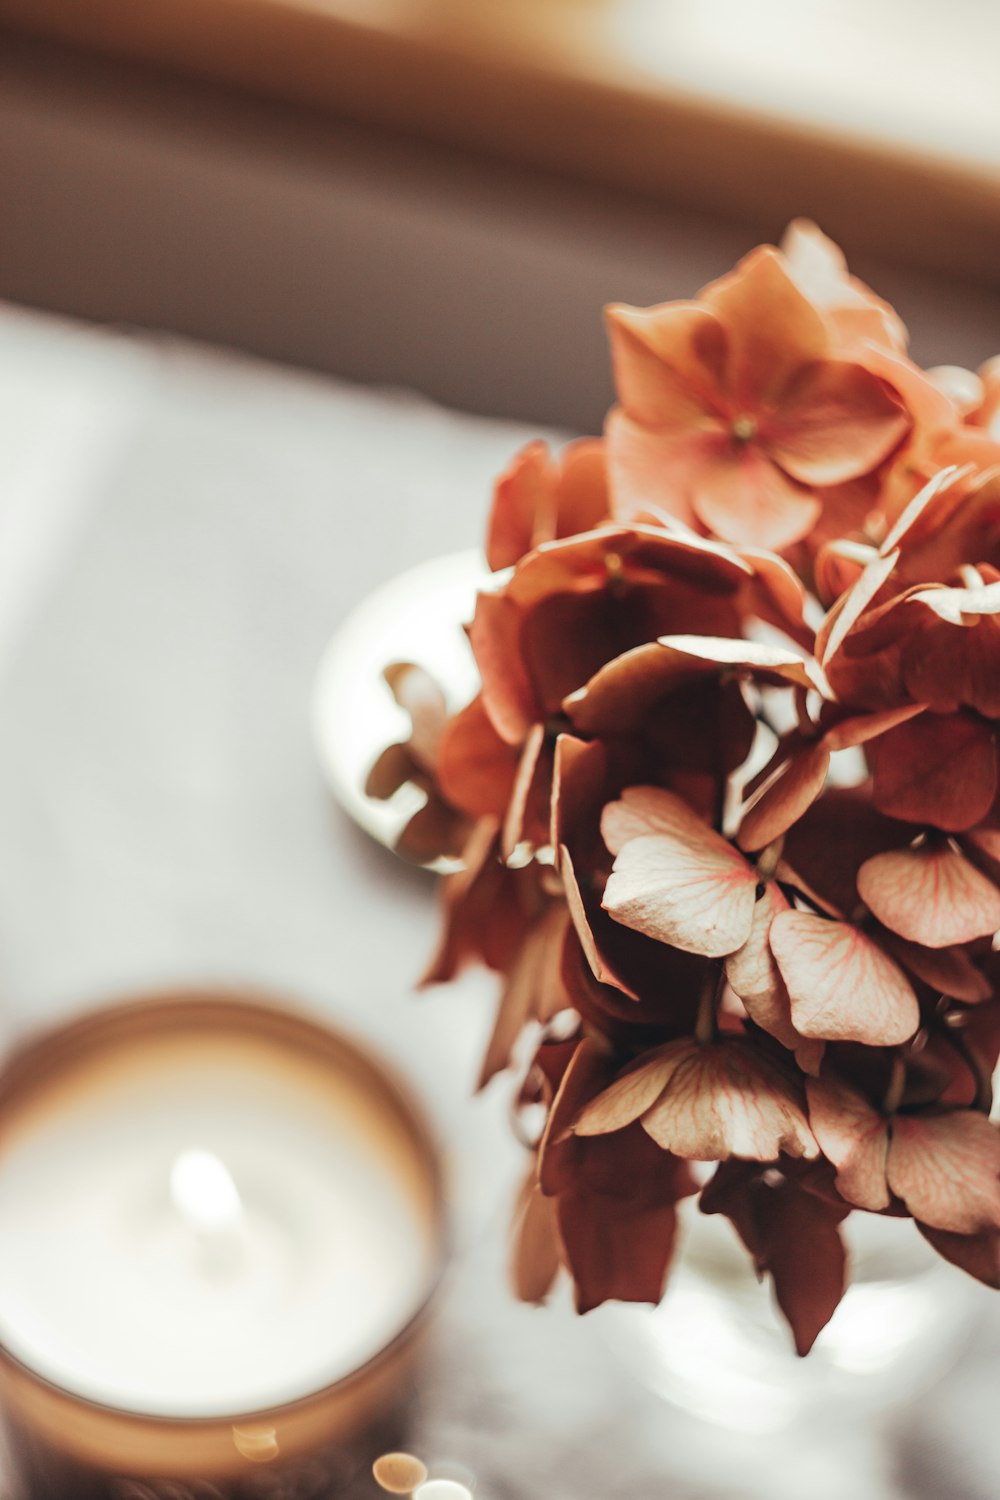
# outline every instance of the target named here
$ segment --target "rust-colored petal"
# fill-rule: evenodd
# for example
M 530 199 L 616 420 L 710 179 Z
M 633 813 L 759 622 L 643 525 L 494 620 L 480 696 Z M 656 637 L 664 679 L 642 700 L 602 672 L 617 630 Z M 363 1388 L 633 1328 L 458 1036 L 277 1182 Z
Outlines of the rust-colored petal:
M 514 1048 L 525 1025 L 532 1020 L 544 1023 L 567 1007 L 569 1001 L 562 980 L 562 946 L 570 915 L 564 906 L 553 904 L 533 925 L 519 948 L 504 988 L 479 1077 L 479 1087 L 483 1087 L 499 1072 L 509 1066 Z
M 517 749 L 499 735 L 486 711 L 480 694 L 449 721 L 440 739 L 435 773 L 439 788 L 448 802 L 472 817 L 490 816 L 502 819 L 512 792 L 519 759 Z
M 745 257 L 733 271 L 703 289 L 700 297 L 722 320 L 729 334 L 729 357 L 726 371 L 728 392 L 735 414 L 745 409 L 751 411 L 779 400 L 794 373 L 803 364 L 828 354 L 831 337 L 822 317 L 794 283 L 783 257 L 774 247 L 761 246 Z
M 930 1227 L 964 1235 L 1000 1229 L 1000 1128 L 972 1109 L 898 1116 L 893 1121 L 887 1171 L 889 1186 L 916 1218 Z
M 886 1165 L 889 1142 L 888 1126 L 885 1120 L 858 1091 L 838 1078 L 807 1079 L 806 1087 L 810 1124 L 823 1154 L 836 1169 L 836 1187 L 846 1200 L 867 1210 L 878 1211 L 889 1207 L 890 1196 L 886 1180 Z
M 801 747 L 778 767 L 762 784 L 747 803 L 740 824 L 738 842 L 742 848 L 751 851 L 762 849 L 788 830 L 820 794 L 825 784 L 830 762 L 829 750 L 821 740 Z
M 519 745 L 530 727 L 541 715 L 538 699 L 522 659 L 520 641 L 523 617 L 515 602 L 503 594 L 479 593 L 469 638 L 482 681 L 482 699 L 484 707 L 499 735 L 511 745 Z
M 554 465 L 546 444 L 538 440 L 529 443 L 519 451 L 496 483 L 487 531 L 486 554 L 489 567 L 496 571 L 513 565 L 540 540 L 550 540 L 555 534 L 555 488 Z
M 708 532 L 737 545 L 759 545 L 779 552 L 807 535 L 822 511 L 821 500 L 792 482 L 761 447 L 752 441 L 741 444 L 730 444 L 716 454 L 707 454 L 691 478 L 693 509 Z
M 838 1227 L 848 1210 L 845 1206 L 806 1190 L 789 1175 L 732 1160 L 721 1164 L 701 1195 L 700 1206 L 704 1213 L 721 1213 L 729 1218 L 752 1256 L 759 1274 L 771 1273 L 778 1305 L 791 1327 L 798 1354 L 807 1354 L 824 1326 L 829 1322 L 846 1288 L 846 1258 Z
M 901 938 L 893 932 L 884 930 L 880 935 L 887 948 L 911 973 L 940 994 L 971 1004 L 980 1003 L 990 998 L 993 992 L 987 976 L 978 968 L 968 952 L 962 948 L 928 948 Z
M 695 429 L 717 418 L 717 393 L 726 351 L 727 337 L 723 323 L 712 310 L 693 302 L 672 302 L 644 309 L 615 303 L 605 311 L 616 387 L 622 405 L 632 418 L 649 427 L 681 432 Z
M 951 832 L 964 831 L 984 819 L 992 804 L 997 790 L 997 753 L 994 728 L 979 718 L 966 714 L 940 715 L 926 713 L 887 732 L 869 745 L 868 754 L 874 778 L 872 798 L 877 809 L 890 816 Z
M 898 1045 L 916 1033 L 920 1018 L 916 995 L 902 971 L 869 937 L 850 924 L 801 911 L 780 912 L 770 927 L 771 946 L 789 991 L 793 1024 L 802 1035 L 830 1040 L 856 1041 L 875 1046 Z
M 1000 927 L 1000 890 L 957 850 L 945 844 L 927 842 L 919 847 L 891 851 L 875 856 L 864 863 L 858 873 L 858 893 L 879 920 L 902 937 L 930 948 L 945 948 L 995 933 Z
M 972 619 L 956 628 L 954 622 L 930 621 L 925 628 L 916 630 L 902 645 L 902 675 L 907 692 L 916 700 L 926 702 L 935 712 L 948 713 L 964 706 L 974 709 L 989 719 L 1000 717 L 1000 621 L 995 618 Z M 936 594 L 956 594 L 959 590 L 939 590 Z M 914 596 L 910 603 L 918 602 L 919 596 Z
M 520 1300 L 531 1303 L 543 1303 L 551 1289 L 561 1264 L 561 1247 L 555 1201 L 541 1193 L 532 1170 L 522 1188 L 514 1218 L 514 1238 L 511 1272 L 515 1293 Z
M 775 462 L 794 479 L 803 484 L 820 487 L 841 484 L 870 472 L 896 448 L 911 425 L 906 412 L 881 381 L 858 364 L 842 360 L 819 360 L 801 368 L 783 394 L 779 411 L 761 427 L 761 438 Z
M 542 441 L 531 442 L 519 452 L 496 484 L 487 535 L 486 555 L 490 567 L 496 571 L 516 564 L 526 553 L 542 543 L 590 530 L 608 515 L 608 500 L 603 443 L 597 439 L 582 439 L 569 445 L 554 459 Z
M 557 1216 L 566 1259 L 576 1287 L 576 1312 L 583 1314 L 609 1300 L 658 1304 L 663 1294 L 674 1248 L 677 1214 L 672 1202 L 612 1200 L 597 1194 L 568 1192 L 557 1199 Z
M 512 861 L 516 851 L 526 849 L 532 853 L 548 844 L 550 829 L 554 747 L 542 724 L 534 725 L 526 739 L 503 819 L 501 835 L 501 856 L 508 861 Z
M 936 1229 L 918 1222 L 916 1227 L 924 1237 L 942 1257 L 993 1289 L 1000 1290 L 1000 1230 L 985 1230 L 975 1235 L 962 1235 Z

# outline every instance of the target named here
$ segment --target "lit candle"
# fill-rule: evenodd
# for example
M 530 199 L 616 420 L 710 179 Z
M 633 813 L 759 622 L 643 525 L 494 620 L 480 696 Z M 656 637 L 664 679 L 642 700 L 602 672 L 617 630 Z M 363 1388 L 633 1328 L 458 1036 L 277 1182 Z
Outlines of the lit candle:
M 212 996 L 161 999 L 99 1014 L 42 1039 L 17 1056 L 0 1080 L 0 1392 L 30 1496 L 59 1492 L 103 1496 L 203 1493 L 251 1495 L 253 1471 L 266 1464 L 270 1496 L 279 1472 L 299 1469 L 343 1475 L 351 1440 L 392 1408 L 442 1255 L 440 1187 L 434 1153 L 420 1118 L 397 1085 L 350 1042 L 283 1010 Z

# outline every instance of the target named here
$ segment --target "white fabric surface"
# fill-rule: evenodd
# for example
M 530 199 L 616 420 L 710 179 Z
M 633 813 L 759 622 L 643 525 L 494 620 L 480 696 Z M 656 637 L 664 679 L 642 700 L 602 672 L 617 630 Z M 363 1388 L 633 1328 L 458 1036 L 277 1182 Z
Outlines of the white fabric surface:
M 457 1250 L 418 1397 L 414 1445 L 428 1463 L 458 1462 L 477 1473 L 481 1500 L 596 1500 L 642 1495 L 738 1500 L 940 1497 L 993 1500 L 1000 1447 L 992 1417 L 1000 1322 L 991 1301 L 967 1358 L 936 1392 L 889 1420 L 844 1429 L 830 1412 L 818 1424 L 773 1438 L 733 1436 L 676 1411 L 642 1388 L 606 1351 L 599 1315 L 577 1321 L 562 1301 L 545 1313 L 515 1305 L 504 1283 L 506 1224 L 520 1157 L 507 1128 L 505 1083 L 475 1101 L 470 1092 L 489 1017 L 491 985 L 481 975 L 419 999 L 411 990 L 434 936 L 433 883 L 371 844 L 330 806 L 313 757 L 308 712 L 312 674 L 328 634 L 372 586 L 412 563 L 480 538 L 491 479 L 527 434 L 515 426 L 449 414 L 411 396 L 365 391 L 176 344 L 113 336 L 10 309 L 0 314 L 0 993 L 5 1037 L 109 997 L 178 981 L 249 980 L 346 1022 L 402 1065 L 433 1111 L 453 1170 Z

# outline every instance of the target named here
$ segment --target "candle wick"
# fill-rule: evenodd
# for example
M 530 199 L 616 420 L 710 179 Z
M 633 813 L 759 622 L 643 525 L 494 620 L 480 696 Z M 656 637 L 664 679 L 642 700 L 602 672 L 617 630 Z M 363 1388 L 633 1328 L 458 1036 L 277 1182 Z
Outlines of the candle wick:
M 202 1268 L 210 1274 L 232 1274 L 242 1257 L 244 1216 L 243 1205 L 233 1177 L 218 1156 L 203 1149 L 188 1149 L 176 1156 L 170 1172 L 170 1195 L 173 1206 L 183 1222 L 196 1236 Z

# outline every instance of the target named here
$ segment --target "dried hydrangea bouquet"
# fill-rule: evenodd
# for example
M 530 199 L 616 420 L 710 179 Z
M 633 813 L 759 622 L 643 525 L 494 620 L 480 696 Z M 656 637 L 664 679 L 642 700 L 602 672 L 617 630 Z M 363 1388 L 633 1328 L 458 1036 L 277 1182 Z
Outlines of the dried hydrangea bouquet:
M 671 1268 L 678 1201 L 699 1191 L 702 1212 L 728 1216 L 760 1273 L 769 1275 L 800 1354 L 809 1351 L 846 1285 L 842 1222 L 850 1213 L 911 1217 L 937 1253 L 989 1285 L 1000 1286 L 1000 1130 L 989 1118 L 1000 1039 L 1000 807 L 996 745 L 1000 705 L 1000 368 L 920 370 L 906 355 L 906 332 L 893 310 L 847 272 L 839 252 L 812 225 L 794 224 L 780 250 L 763 246 L 692 301 L 608 311 L 617 396 L 602 439 L 577 441 L 556 457 L 536 443 L 519 453 L 496 487 L 486 550 L 497 584 L 480 595 L 469 633 L 483 686 L 471 705 L 431 732 L 425 713 L 418 760 L 443 826 L 464 831 L 463 869 L 444 880 L 444 934 L 427 981 L 446 981 L 473 959 L 499 972 L 504 985 L 483 1079 L 520 1058 L 522 1101 L 544 1107 L 546 1119 L 518 1211 L 516 1263 L 520 1293 L 539 1300 L 564 1267 L 582 1312 L 608 1299 L 658 1301 Z M 526 1069 L 519 1037 L 534 1035 Z

